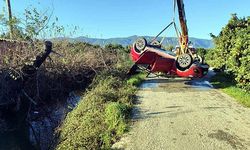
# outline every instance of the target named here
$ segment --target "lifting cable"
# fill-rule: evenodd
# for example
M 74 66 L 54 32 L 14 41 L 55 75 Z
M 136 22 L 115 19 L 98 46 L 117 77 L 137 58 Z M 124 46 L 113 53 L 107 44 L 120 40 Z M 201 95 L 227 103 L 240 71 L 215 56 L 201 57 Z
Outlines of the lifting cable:
M 163 29 L 152 41 L 152 42 L 156 40 L 161 34 L 173 24 L 173 22 L 171 22 L 168 26 Z
M 163 32 L 169 27 L 170 27 L 173 23 L 175 28 L 176 28 L 175 21 L 175 10 L 176 4 L 176 0 L 173 0 L 173 6 L 174 10 L 173 15 L 173 19 L 171 23 L 164 29 L 163 30 L 160 34 Z M 161 39 L 160 43 L 161 45 L 167 36 L 166 34 L 164 37 L 163 35 L 162 41 Z M 158 34 L 157 38 L 159 36 Z M 178 36 L 178 35 L 177 34 L 177 36 Z M 154 38 L 154 40 L 155 40 L 155 39 Z
M 173 13 L 173 17 L 172 22 L 171 22 L 157 35 L 151 42 L 151 43 L 155 41 L 155 39 L 156 41 L 158 37 L 167 29 L 172 25 L 173 25 L 176 33 L 177 38 L 179 39 L 181 37 L 181 33 L 177 26 L 175 21 L 176 11 L 176 0 L 173 0 L 173 6 L 174 10 Z M 166 37 L 167 36 L 164 36 L 161 41 L 160 44 L 162 44 Z M 178 40 L 179 45 L 181 45 L 180 40 Z

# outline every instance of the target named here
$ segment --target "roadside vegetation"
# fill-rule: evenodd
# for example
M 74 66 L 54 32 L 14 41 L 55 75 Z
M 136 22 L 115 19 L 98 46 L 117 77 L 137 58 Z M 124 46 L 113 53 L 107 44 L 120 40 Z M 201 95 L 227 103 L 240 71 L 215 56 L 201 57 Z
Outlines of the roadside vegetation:
M 236 82 L 232 81 L 228 74 L 221 72 L 219 73 L 218 73 L 214 76 L 213 76 L 211 80 L 211 84 L 216 88 L 221 89 L 221 90 L 237 100 L 239 102 L 245 106 L 250 107 L 250 93 L 237 86 Z
M 146 77 L 146 74 L 144 73 L 139 73 L 137 74 L 132 76 L 127 80 L 127 84 L 135 86 L 139 86 Z
M 83 148 L 90 149 L 108 149 L 111 147 L 112 143 L 116 141 L 124 132 L 128 130 L 128 123 L 129 113 L 132 106 L 134 93 L 135 93 L 135 87 L 134 87 L 125 83 L 123 78 L 112 76 L 100 76 L 95 79 L 91 89 L 86 92 L 83 97 L 76 109 L 69 113 L 60 129 L 58 130 L 60 134 L 59 139 L 59 144 L 57 145 L 57 149 L 79 149 Z
M 57 105 L 64 102 L 71 91 L 77 91 L 83 93 L 80 101 L 76 108 L 69 113 L 56 132 L 58 137 L 55 142 L 56 149 L 78 149 L 82 148 L 91 149 L 108 149 L 122 134 L 128 130 L 130 111 L 133 105 L 134 95 L 136 91 L 135 85 L 139 85 L 143 77 L 142 75 L 137 75 L 129 79 L 126 74 L 131 64 L 128 57 L 128 53 L 126 53 L 126 49 L 117 45 L 110 45 L 104 48 L 98 46 L 94 46 L 84 43 L 70 43 L 66 41 L 54 42 L 54 50 L 63 55 L 63 57 L 52 55 L 52 61 L 47 60 L 39 70 L 36 78 L 26 83 L 25 90 L 27 93 L 38 105 L 31 105 L 31 110 L 47 109 L 53 105 Z M 35 49 L 32 47 L 28 48 L 24 51 L 20 51 L 20 49 L 8 50 L 0 57 L 1 61 L 1 87 L 5 88 L 4 81 L 9 68 L 18 72 L 22 66 L 32 60 L 41 50 L 42 45 Z M 35 121 L 29 119 L 26 121 Z M 38 42 L 36 45 L 42 44 Z M 48 111 L 46 115 L 50 115 Z M 22 57 L 15 57 L 18 55 Z
M 215 87 L 220 89 L 233 97 L 238 101 L 246 106 L 250 107 L 250 47 L 250 42 L 249 38 L 250 34 L 250 27 L 249 29 L 250 21 L 250 17 L 242 18 L 238 18 L 236 14 L 233 14 L 231 18 L 228 23 L 217 36 L 211 34 L 215 44 L 215 48 L 206 51 L 205 56 L 207 61 L 210 66 L 215 68 L 219 73 L 212 78 L 212 83 Z
M 55 149 L 79 149 L 83 148 L 88 149 L 110 149 L 113 143 L 117 141 L 128 129 L 129 120 L 130 114 L 130 110 L 132 109 L 135 98 L 136 87 L 142 82 L 145 77 L 145 74 L 140 74 L 129 77 L 126 74 L 132 64 L 129 60 L 126 48 L 124 48 L 119 45 L 107 45 L 105 50 L 114 54 L 115 52 L 118 61 L 112 65 L 112 68 L 101 72 L 97 75 L 90 86 L 87 91 L 83 94 L 82 99 L 76 108 L 71 112 L 67 116 L 61 127 L 57 131 L 59 137 L 58 144 Z
M 54 40 L 53 50 L 61 55 L 51 54 L 51 60 L 46 61 L 38 71 L 35 77 L 27 82 L 23 88 L 27 95 L 37 104 L 31 104 L 29 111 L 35 110 L 41 111 L 46 111 L 50 107 L 66 100 L 70 92 L 75 91 L 82 93 L 81 99 L 74 110 L 68 113 L 55 132 L 58 138 L 55 141 L 53 147 L 59 150 L 70 149 L 110 149 L 113 143 L 119 139 L 123 133 L 128 130 L 128 126 L 130 114 L 135 96 L 136 88 L 145 78 L 145 74 L 138 74 L 129 78 L 126 74 L 132 64 L 129 60 L 128 48 L 125 48 L 120 45 L 107 45 L 103 47 L 80 42 L 71 42 L 60 40 Z M 42 37 L 54 37 L 63 35 L 64 27 L 57 25 L 57 18 L 51 23 L 51 15 L 44 15 L 36 9 L 26 9 L 24 15 L 27 22 L 24 23 L 19 19 L 14 16 L 9 21 L 5 15 L 0 15 L 0 25 L 3 29 L 3 33 L 0 34 L 0 38 L 6 39 L 13 38 L 10 40 L 0 40 L 0 44 L 1 48 L 0 53 L 0 98 L 5 97 L 16 99 L 25 97 L 9 91 L 10 85 L 5 83 L 6 77 L 11 70 L 18 74 L 22 74 L 21 68 L 25 65 L 30 64 L 39 53 L 43 51 Z M 201 49 L 198 51 L 205 56 L 211 66 L 221 69 L 223 73 L 218 73 L 212 80 L 213 85 L 239 100 L 243 104 L 250 107 L 250 73 L 250 50 L 249 31 L 250 18 L 239 18 L 234 14 L 228 24 L 222 30 L 218 36 L 213 36 L 215 43 L 215 48 L 208 51 Z M 24 121 L 33 121 L 29 115 Z M 42 113 L 45 117 L 49 115 L 50 111 Z M 7 30 L 10 25 L 12 28 L 12 34 Z M 45 34 L 50 32 L 50 36 Z M 43 116 L 38 117 L 40 120 Z M 35 146 L 39 149 L 39 145 Z
M 109 149 L 112 145 L 122 134 L 128 130 L 130 111 L 133 105 L 134 95 L 136 91 L 136 87 L 143 80 L 143 75 L 132 76 L 130 79 L 126 74 L 132 64 L 129 60 L 129 49 L 118 45 L 109 44 L 104 47 L 81 42 L 69 42 L 65 40 L 53 40 L 53 50 L 61 55 L 51 54 L 51 59 L 47 60 L 38 71 L 35 77 L 29 80 L 23 87 L 29 98 L 33 100 L 37 104 L 31 104 L 29 111 L 35 110 L 40 112 L 50 110 L 52 106 L 56 107 L 64 104 L 70 92 L 75 91 L 82 94 L 81 99 L 76 108 L 69 112 L 66 117 L 58 127 L 55 133 L 57 137 L 51 146 L 57 149 Z M 1 92 L 0 97 L 6 96 L 16 98 L 22 95 L 14 95 L 5 90 L 10 86 L 4 82 L 10 70 L 22 75 L 21 69 L 24 65 L 31 64 L 38 54 L 44 51 L 42 37 L 54 37 L 63 35 L 64 28 L 57 25 L 57 21 L 51 23 L 51 17 L 44 15 L 36 9 L 26 9 L 24 15 L 26 19 L 26 23 L 20 22 L 22 21 L 14 16 L 9 21 L 4 14 L 0 16 L 0 26 L 4 29 L 0 36 L 1 55 L 0 56 L 0 88 Z M 49 117 L 50 111 L 42 113 L 45 116 L 39 116 L 40 121 L 44 117 Z M 40 150 L 42 141 L 37 141 L 35 146 Z M 30 115 L 26 120 L 28 122 L 34 121 Z M 12 28 L 12 34 L 7 30 L 10 25 Z M 49 32 L 51 35 L 44 35 Z
M 58 144 L 55 148 L 59 150 L 64 149 L 110 149 L 113 143 L 119 139 L 124 132 L 128 131 L 128 127 L 130 114 L 130 110 L 132 109 L 136 89 L 135 85 L 139 85 L 142 80 L 142 75 L 137 75 L 133 76 L 129 79 L 126 74 L 131 64 L 126 53 L 120 52 L 122 53 L 115 55 L 119 58 L 119 62 L 113 65 L 112 69 L 104 71 L 97 75 L 88 89 L 83 95 L 81 100 L 76 108 L 71 112 L 67 116 L 61 127 L 57 129 L 58 136 L 59 134 Z M 106 50 L 109 51 L 114 52 L 114 48 L 117 51 L 117 45 L 108 45 Z

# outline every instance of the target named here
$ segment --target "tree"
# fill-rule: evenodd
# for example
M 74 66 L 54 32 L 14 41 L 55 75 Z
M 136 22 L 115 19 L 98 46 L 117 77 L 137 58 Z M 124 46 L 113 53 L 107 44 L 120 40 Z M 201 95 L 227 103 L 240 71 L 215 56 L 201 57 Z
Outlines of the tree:
M 250 90 L 250 73 L 249 75 L 250 69 L 250 39 L 249 41 L 250 33 L 250 27 L 249 29 L 250 21 L 250 17 L 244 18 L 238 18 L 236 14 L 232 14 L 232 16 L 228 23 L 222 30 L 219 34 L 218 36 L 212 36 L 213 39 L 215 44 L 215 48 L 209 52 L 208 56 L 209 54 L 210 59 L 209 61 L 212 66 L 219 68 L 223 67 L 234 76 L 234 78 L 240 87 L 241 87 L 247 90 Z
M 206 55 L 207 51 L 205 48 L 196 48 L 197 54 L 202 57 L 204 57 Z
M 8 18 L 5 14 L 0 14 L 0 27 L 3 27 L 2 32 L 0 36 L 2 38 L 10 38 L 16 40 L 31 40 L 51 37 L 55 37 L 61 35 L 64 31 L 64 27 L 59 25 L 58 24 L 58 20 L 57 16 L 56 18 L 52 23 L 51 18 L 53 13 L 49 14 L 47 9 L 45 12 L 40 11 L 35 8 L 31 8 L 25 9 L 24 14 L 24 19 L 18 18 L 16 17 L 11 13 L 10 0 L 6 0 L 6 6 L 8 7 L 9 13 L 8 12 L 9 16 Z M 10 30 L 6 30 L 9 26 Z

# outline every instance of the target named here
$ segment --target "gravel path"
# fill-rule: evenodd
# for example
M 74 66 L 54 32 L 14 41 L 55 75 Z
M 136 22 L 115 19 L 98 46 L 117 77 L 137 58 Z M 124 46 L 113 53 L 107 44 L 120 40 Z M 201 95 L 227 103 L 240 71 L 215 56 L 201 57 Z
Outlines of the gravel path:
M 134 122 L 129 133 L 117 143 L 113 145 L 113 149 L 144 150 L 213 150 L 222 150 L 239 149 L 243 150 L 250 149 L 250 109 L 242 106 L 236 102 L 232 98 L 216 89 L 211 88 L 211 86 L 207 81 L 201 80 L 173 79 L 149 79 L 142 84 L 141 89 L 138 93 L 138 103 L 134 111 L 133 120 Z

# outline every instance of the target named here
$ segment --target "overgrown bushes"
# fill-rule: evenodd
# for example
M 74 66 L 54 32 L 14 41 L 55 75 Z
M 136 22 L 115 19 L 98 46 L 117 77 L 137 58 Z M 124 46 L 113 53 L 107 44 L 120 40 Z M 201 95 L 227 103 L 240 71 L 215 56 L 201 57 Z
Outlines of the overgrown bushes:
M 250 33 L 250 27 L 249 29 L 250 21 L 250 17 L 244 18 L 239 18 L 234 14 L 233 14 L 227 25 L 223 28 L 219 35 L 217 36 L 212 35 L 213 38 L 215 43 L 215 48 L 211 50 L 209 50 L 207 56 L 206 54 L 206 59 L 211 66 L 218 68 L 222 68 L 228 72 L 237 83 L 238 86 L 248 91 L 250 90 L 250 39 L 249 41 Z
M 71 91 L 84 89 L 90 82 L 91 85 L 83 97 L 76 109 L 69 113 L 63 124 L 58 130 L 59 135 L 57 149 L 77 149 L 81 148 L 90 149 L 108 149 L 127 129 L 127 120 L 132 103 L 135 90 L 134 83 L 127 82 L 127 77 L 126 73 L 131 65 L 125 48 L 118 46 L 114 46 L 110 45 L 105 48 L 94 46 L 84 43 L 71 43 L 64 41 L 54 42 L 53 50 L 63 55 L 63 58 L 52 54 L 51 57 L 53 61 L 47 60 L 39 70 L 36 78 L 28 82 L 25 89 L 31 98 L 44 105 L 46 101 L 57 103 L 59 100 L 66 99 L 68 93 Z M 31 62 L 34 57 L 43 50 L 41 42 L 31 46 L 25 47 L 25 50 L 20 50 L 18 46 L 14 49 L 5 51 L 0 57 L 1 64 L 0 69 L 1 85 L 3 85 L 5 80 L 3 72 L 10 69 L 20 73 L 20 68 L 24 65 Z M 1 91 L 4 86 L 0 86 Z
M 62 55 L 63 57 L 57 55 L 51 54 L 51 59 L 48 59 L 38 70 L 36 75 L 22 86 L 30 98 L 41 104 L 33 107 L 29 110 L 36 110 L 40 107 L 45 107 L 48 102 L 57 104 L 60 101 L 65 100 L 70 92 L 76 90 L 83 90 L 91 83 L 92 83 L 88 91 L 84 95 L 78 106 L 69 114 L 63 124 L 58 130 L 59 136 L 57 149 L 108 149 L 116 139 L 127 130 L 127 119 L 132 103 L 135 87 L 131 84 L 126 84 L 126 72 L 131 63 L 128 59 L 128 49 L 118 45 L 114 45 L 110 44 L 103 48 L 97 45 L 94 46 L 86 43 L 79 42 L 77 43 L 60 40 L 54 42 L 53 50 Z M 4 82 L 11 69 L 18 74 L 24 73 L 20 69 L 25 65 L 31 63 L 36 58 L 37 54 L 43 51 L 43 46 L 41 41 L 36 39 L 41 39 L 41 37 L 54 37 L 63 33 L 64 28 L 53 23 L 47 23 L 50 19 L 45 15 L 41 15 L 36 9 L 30 10 L 27 9 L 24 15 L 26 21 L 24 25 L 19 19 L 15 17 L 11 20 L 7 20 L 4 15 L 0 15 L 0 26 L 7 30 L 7 25 L 12 25 L 14 33 L 11 37 L 10 32 L 6 30 L 0 36 L 2 38 L 12 38 L 16 40 L 25 40 L 30 42 L 22 42 L 1 40 L 0 43 L 0 98 L 6 97 L 8 99 L 12 94 L 4 90 L 10 86 Z M 16 93 L 15 100 L 21 94 Z
M 94 46 L 84 43 L 70 43 L 66 41 L 59 41 L 54 43 L 53 50 L 62 55 L 62 57 L 52 53 L 51 55 L 51 59 L 52 60 L 48 59 L 39 70 L 35 78 L 27 82 L 25 88 L 26 91 L 29 95 L 32 98 L 36 101 L 40 100 L 45 101 L 43 100 L 59 99 L 67 96 L 69 92 L 86 88 L 88 84 L 90 84 L 95 75 L 99 74 L 100 72 L 107 71 L 111 70 L 119 64 L 122 70 L 127 64 L 122 64 L 126 54 L 116 54 L 100 47 L 98 49 Z M 9 48 L 1 51 L 0 60 L 0 88 L 2 92 L 0 93 L 0 97 L 8 96 L 6 92 L 3 92 L 6 87 L 5 78 L 10 70 L 12 70 L 20 74 L 22 73 L 20 69 L 26 64 L 30 64 L 36 57 L 40 53 L 43 51 L 43 43 L 39 42 L 33 43 L 26 43 L 25 46 L 19 46 L 21 43 L 2 41 L 1 44 Z

